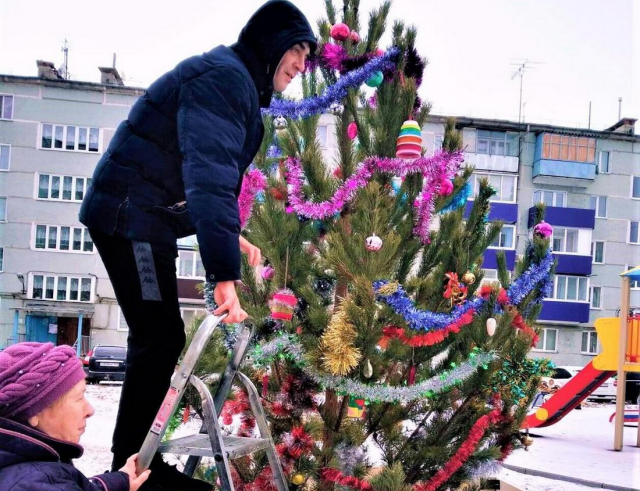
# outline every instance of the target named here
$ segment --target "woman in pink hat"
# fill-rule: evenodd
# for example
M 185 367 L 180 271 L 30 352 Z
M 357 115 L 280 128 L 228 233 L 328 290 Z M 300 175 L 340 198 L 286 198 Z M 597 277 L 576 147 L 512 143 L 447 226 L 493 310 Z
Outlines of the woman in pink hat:
M 130 457 L 120 471 L 87 478 L 73 466 L 72 460 L 81 456 L 84 450 L 78 443 L 85 430 L 86 419 L 94 414 L 94 410 L 85 397 L 85 375 L 81 363 L 70 346 L 55 346 L 51 343 L 17 343 L 0 352 L 0 490 L 7 491 L 136 491 L 149 476 L 149 470 L 137 476 L 135 468 L 135 455 Z

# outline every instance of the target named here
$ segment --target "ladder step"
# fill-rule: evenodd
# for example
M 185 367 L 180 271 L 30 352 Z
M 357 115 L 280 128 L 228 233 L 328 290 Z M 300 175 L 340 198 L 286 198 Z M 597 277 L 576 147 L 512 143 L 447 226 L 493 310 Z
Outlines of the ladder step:
M 211 442 L 208 434 L 195 434 L 175 439 L 162 443 L 158 449 L 160 453 L 170 453 L 180 455 L 191 455 L 203 457 L 213 457 L 214 453 L 211 447 Z M 243 456 L 251 454 L 269 447 L 270 443 L 269 439 L 228 436 L 223 436 L 223 443 L 229 459 L 234 459 Z

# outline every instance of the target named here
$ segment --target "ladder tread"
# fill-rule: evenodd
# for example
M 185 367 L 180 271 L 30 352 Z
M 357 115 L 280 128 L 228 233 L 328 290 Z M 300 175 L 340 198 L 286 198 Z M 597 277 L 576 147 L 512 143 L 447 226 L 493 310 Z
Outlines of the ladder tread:
M 204 457 L 213 457 L 214 453 L 211 447 L 211 442 L 208 434 L 194 434 L 164 442 L 161 444 L 158 450 L 162 453 L 171 453 L 181 455 L 192 455 Z M 267 448 L 270 444 L 270 439 L 230 436 L 223 436 L 224 449 L 231 460 L 243 456 L 248 455 Z

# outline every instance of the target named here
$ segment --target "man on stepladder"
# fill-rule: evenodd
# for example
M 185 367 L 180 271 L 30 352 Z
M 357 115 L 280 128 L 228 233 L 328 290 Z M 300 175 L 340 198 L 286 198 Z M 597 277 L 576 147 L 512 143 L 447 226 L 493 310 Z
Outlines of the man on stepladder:
M 87 226 L 105 266 L 129 328 L 126 374 L 113 439 L 113 469 L 119 469 L 130 455 L 138 452 L 167 391 L 174 368 L 185 343 L 184 325 L 180 315 L 176 275 L 177 239 L 196 233 L 207 280 L 215 284 L 214 295 L 218 308 L 215 313 L 230 312 L 224 322 L 242 322 L 246 317 L 235 291 L 234 281 L 240 279 L 240 252 L 247 253 L 253 266 L 260 262 L 260 250 L 241 237 L 237 200 L 244 172 L 257 152 L 264 134 L 260 108 L 269 106 L 273 92 L 282 92 L 297 74 L 304 71 L 306 57 L 316 49 L 316 39 L 306 17 L 291 3 L 284 0 L 269 0 L 253 15 L 241 32 L 237 42 L 230 47 L 220 46 L 206 53 L 186 59 L 153 83 L 132 108 L 127 120 L 121 123 L 97 166 L 80 211 L 80 221 Z M 140 490 L 198 491 L 211 489 L 209 484 L 189 478 L 166 464 L 158 454 L 151 465 L 151 477 Z

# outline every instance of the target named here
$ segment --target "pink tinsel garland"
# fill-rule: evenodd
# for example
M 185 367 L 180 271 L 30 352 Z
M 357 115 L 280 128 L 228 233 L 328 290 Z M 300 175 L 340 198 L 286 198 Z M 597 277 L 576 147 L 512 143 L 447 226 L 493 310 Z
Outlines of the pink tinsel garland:
M 266 186 L 266 177 L 257 169 L 253 169 L 244 176 L 240 194 L 238 198 L 238 204 L 241 224 L 241 228 L 245 227 L 251 215 L 255 196 L 259 192 L 264 190 Z

